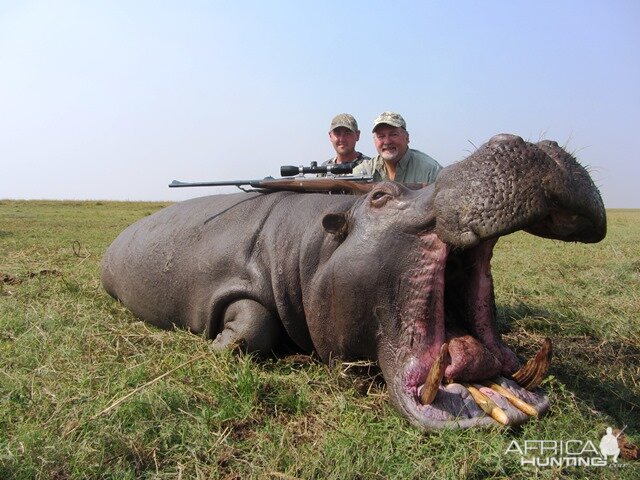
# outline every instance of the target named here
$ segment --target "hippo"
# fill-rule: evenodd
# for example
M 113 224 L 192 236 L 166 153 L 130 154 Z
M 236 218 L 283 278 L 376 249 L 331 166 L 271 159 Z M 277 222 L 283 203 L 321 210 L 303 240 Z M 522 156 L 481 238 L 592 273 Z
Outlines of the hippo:
M 522 230 L 542 238 L 589 243 L 599 242 L 606 235 L 606 215 L 601 195 L 587 172 L 570 153 L 551 140 L 530 143 L 515 135 L 497 134 L 468 157 L 443 169 L 434 184 L 416 190 L 394 182 L 373 183 L 365 194 L 328 194 L 281 191 L 212 195 L 179 202 L 150 215 L 125 229 L 106 251 L 102 261 L 102 283 L 107 292 L 125 305 L 135 316 L 160 328 L 182 327 L 210 339 L 216 349 L 230 348 L 266 355 L 289 349 L 316 354 L 323 362 L 367 360 L 379 363 L 393 406 L 412 424 L 426 430 L 521 423 L 546 412 L 550 401 L 539 386 L 552 352 L 547 341 L 538 355 L 524 366 L 501 338 L 496 326 L 496 311 L 490 262 L 498 237 Z

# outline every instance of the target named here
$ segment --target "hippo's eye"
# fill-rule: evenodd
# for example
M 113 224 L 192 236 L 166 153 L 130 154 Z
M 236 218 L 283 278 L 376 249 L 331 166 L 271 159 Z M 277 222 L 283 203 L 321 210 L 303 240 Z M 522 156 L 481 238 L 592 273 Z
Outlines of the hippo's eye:
M 391 197 L 389 193 L 382 190 L 379 190 L 372 193 L 371 198 L 371 205 L 378 208 L 384 206 Z

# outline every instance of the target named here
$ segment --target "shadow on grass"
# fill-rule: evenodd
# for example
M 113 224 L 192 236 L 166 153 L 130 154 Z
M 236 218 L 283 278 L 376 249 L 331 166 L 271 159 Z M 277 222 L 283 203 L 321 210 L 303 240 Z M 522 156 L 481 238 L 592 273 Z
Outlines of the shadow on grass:
M 620 342 L 609 341 L 601 342 L 585 337 L 561 337 L 555 339 L 555 356 L 551 372 L 582 400 L 595 408 L 611 416 L 618 424 L 612 426 L 622 428 L 626 425 L 628 434 L 636 435 L 640 433 L 640 398 L 634 392 L 615 372 L 621 372 L 624 379 L 630 384 L 640 362 L 640 349 Z
M 628 343 L 598 339 L 587 335 L 580 336 L 563 334 L 562 326 L 550 320 L 562 316 L 557 313 L 521 304 L 515 307 L 501 305 L 498 309 L 498 330 L 505 334 L 505 341 L 521 359 L 530 359 L 541 346 L 537 342 L 547 335 L 552 339 L 554 352 L 549 373 L 562 382 L 586 406 L 610 416 L 616 423 L 613 427 L 623 428 L 626 424 L 628 434 L 636 435 L 640 434 L 640 399 L 633 389 L 633 379 L 640 364 L 640 349 Z M 513 332 L 512 326 L 513 320 L 522 321 L 528 333 L 524 334 Z
M 512 331 L 512 325 L 515 320 L 522 320 L 526 329 L 544 333 L 558 333 L 562 329 L 554 322 L 548 319 L 554 318 L 554 314 L 546 309 L 532 307 L 524 303 L 521 303 L 516 306 L 506 305 L 497 306 L 497 327 L 500 333 L 506 333 Z

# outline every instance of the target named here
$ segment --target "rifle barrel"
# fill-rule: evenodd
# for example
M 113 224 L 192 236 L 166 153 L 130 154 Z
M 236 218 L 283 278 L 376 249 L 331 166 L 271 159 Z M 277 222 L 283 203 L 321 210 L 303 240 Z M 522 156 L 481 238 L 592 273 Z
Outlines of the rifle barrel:
M 169 188 L 184 187 L 194 187 L 217 186 L 233 186 L 250 185 L 256 181 L 254 180 L 245 180 L 225 181 L 203 182 L 185 182 L 174 180 L 169 184 Z

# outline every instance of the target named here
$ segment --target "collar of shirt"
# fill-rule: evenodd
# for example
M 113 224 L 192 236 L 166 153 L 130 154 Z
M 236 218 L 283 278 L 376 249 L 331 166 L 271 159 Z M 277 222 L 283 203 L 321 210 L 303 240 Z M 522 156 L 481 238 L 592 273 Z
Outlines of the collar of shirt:
M 406 173 L 407 167 L 412 155 L 411 149 L 407 149 L 404 155 L 396 165 L 396 174 L 394 180 L 398 182 L 402 182 Z M 384 161 L 380 155 L 375 156 L 374 172 L 378 172 L 380 179 L 374 179 L 378 181 L 383 180 L 389 180 L 389 176 L 385 166 Z
M 356 163 L 363 160 L 363 154 L 360 152 L 356 151 L 357 155 L 355 159 L 347 163 Z M 328 160 L 325 164 L 336 164 L 337 156 L 334 156 L 334 157 Z

